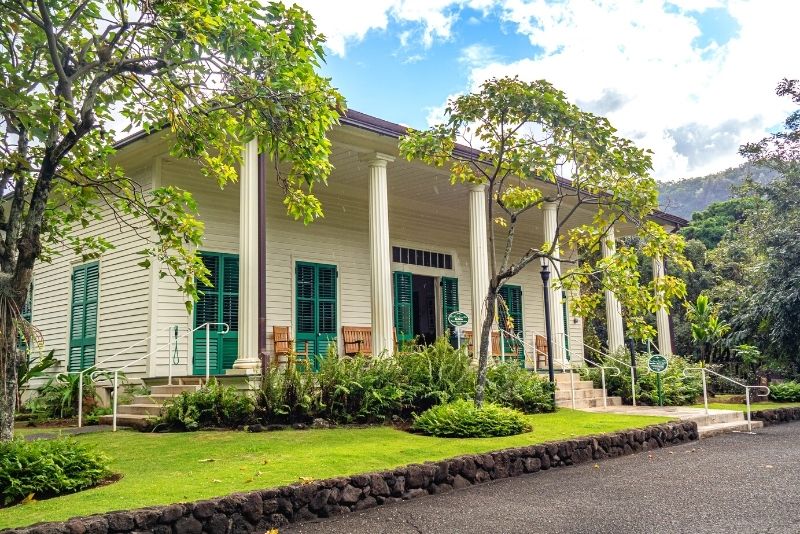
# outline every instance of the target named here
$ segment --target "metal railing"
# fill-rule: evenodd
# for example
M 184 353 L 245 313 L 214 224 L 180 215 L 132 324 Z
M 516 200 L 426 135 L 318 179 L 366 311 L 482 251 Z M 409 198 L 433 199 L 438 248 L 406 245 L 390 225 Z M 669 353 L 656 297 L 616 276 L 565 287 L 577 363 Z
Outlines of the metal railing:
M 611 374 L 611 376 L 620 376 L 621 372 L 618 367 L 609 366 L 605 366 L 598 363 L 588 358 L 587 359 L 584 354 L 583 360 L 588 363 L 600 369 L 601 375 L 601 381 L 603 396 L 603 407 L 607 409 L 607 402 L 606 377 L 606 369 L 616 372 Z
M 177 325 L 173 325 L 168 328 L 168 344 L 160 346 L 140 357 L 118 368 L 105 370 L 99 369 L 95 365 L 80 372 L 79 381 L 78 416 L 78 428 L 82 425 L 83 376 L 86 371 L 92 370 L 91 376 L 106 373 L 113 373 L 112 414 L 112 431 L 117 431 L 118 396 L 119 374 L 132 365 L 152 356 L 166 348 L 168 350 L 169 370 L 168 382 L 171 386 L 172 378 L 172 356 L 171 351 L 173 340 L 171 333 Z M 218 333 L 227 334 L 230 330 L 228 323 L 214 322 L 207 322 L 187 331 L 183 334 L 174 338 L 175 343 L 201 329 L 205 329 L 205 380 L 207 384 L 210 378 L 210 330 L 212 326 L 221 326 L 225 329 Z M 101 363 L 114 359 L 128 350 L 150 339 L 155 333 L 101 361 Z M 162 333 L 163 330 L 156 333 Z
M 572 408 L 576 409 L 576 400 L 574 378 L 574 374 L 572 366 L 572 362 L 566 359 L 563 347 L 561 347 L 561 371 L 565 372 L 569 371 L 570 375 L 570 387 Z M 541 354 L 546 355 L 535 346 L 526 341 L 520 336 L 518 334 L 500 329 L 501 347 L 504 347 L 503 342 L 504 337 L 508 336 L 514 339 L 525 347 L 533 350 L 534 356 L 534 370 L 536 370 L 536 355 Z M 557 346 L 561 345 L 556 341 L 551 340 L 551 343 Z M 534 338 L 537 334 L 533 330 Z
M 584 347 L 589 349 L 598 354 L 605 359 L 609 359 L 628 368 L 630 373 L 632 393 L 632 404 L 635 408 L 637 404 L 636 389 L 636 367 L 627 362 L 614 357 L 595 348 L 583 343 Z
M 702 379 L 703 395 L 704 400 L 705 414 L 709 416 L 708 399 L 706 373 L 710 373 L 731 383 L 744 388 L 745 392 L 748 431 L 752 434 L 751 404 L 750 399 L 750 389 L 764 389 L 767 393 L 756 393 L 757 396 L 764 397 L 768 397 L 770 393 L 770 389 L 768 386 L 758 385 L 753 386 L 744 384 L 738 381 L 709 369 L 703 366 L 699 367 L 690 367 L 683 370 L 684 377 L 688 377 L 687 371 L 700 371 Z

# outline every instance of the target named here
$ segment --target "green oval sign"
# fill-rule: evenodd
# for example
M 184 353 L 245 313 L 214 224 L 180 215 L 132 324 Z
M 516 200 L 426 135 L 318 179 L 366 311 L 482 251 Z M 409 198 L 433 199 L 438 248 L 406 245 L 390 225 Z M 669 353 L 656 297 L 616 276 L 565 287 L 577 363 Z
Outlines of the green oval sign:
M 659 354 L 655 354 L 650 357 L 648 361 L 648 368 L 653 372 L 657 373 L 661 373 L 665 372 L 668 366 L 668 360 L 664 356 Z
M 448 321 L 452 326 L 459 327 L 466 325 L 468 323 L 469 319 L 466 313 L 459 311 L 452 311 L 448 316 Z

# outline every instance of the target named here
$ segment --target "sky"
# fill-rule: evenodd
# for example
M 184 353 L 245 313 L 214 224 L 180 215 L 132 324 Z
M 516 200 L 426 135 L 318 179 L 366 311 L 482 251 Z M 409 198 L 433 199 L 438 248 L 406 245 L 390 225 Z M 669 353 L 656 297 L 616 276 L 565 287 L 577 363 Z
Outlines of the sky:
M 653 151 L 654 177 L 664 180 L 703 175 L 740 164 L 737 147 L 776 131 L 793 108 L 790 100 L 777 97 L 774 91 L 779 79 L 800 77 L 796 43 L 796 22 L 800 16 L 800 0 L 294 0 L 313 15 L 321 32 L 327 37 L 327 60 L 322 71 L 345 96 L 350 108 L 419 129 L 440 122 L 448 98 L 478 90 L 482 82 L 495 76 L 518 76 L 524 80 L 547 79 L 583 109 L 606 116 L 622 135 Z

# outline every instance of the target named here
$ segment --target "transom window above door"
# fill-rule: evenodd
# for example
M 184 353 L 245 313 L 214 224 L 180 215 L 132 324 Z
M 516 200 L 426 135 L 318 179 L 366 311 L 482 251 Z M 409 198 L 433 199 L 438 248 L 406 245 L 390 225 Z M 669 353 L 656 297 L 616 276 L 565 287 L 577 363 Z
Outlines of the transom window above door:
M 393 246 L 392 249 L 393 262 L 398 263 L 445 269 L 452 269 L 452 255 L 438 252 L 415 249 Z

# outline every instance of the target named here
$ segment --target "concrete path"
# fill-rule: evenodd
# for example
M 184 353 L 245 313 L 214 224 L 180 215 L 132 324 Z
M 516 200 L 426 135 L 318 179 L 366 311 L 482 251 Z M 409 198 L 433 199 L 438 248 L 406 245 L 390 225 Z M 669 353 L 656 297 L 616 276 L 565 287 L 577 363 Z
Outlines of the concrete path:
M 536 533 L 729 533 L 740 532 L 797 534 L 800 530 L 800 424 L 790 424 L 761 429 L 757 435 L 733 433 L 690 444 L 599 462 L 596 467 L 591 463 L 493 482 L 442 495 L 424 497 L 410 501 L 281 529 L 281 533 Z
M 66 436 L 102 432 L 113 431 L 113 425 L 88 425 L 80 428 L 76 427 L 42 428 L 43 432 L 39 432 L 25 435 L 25 441 L 31 441 L 45 439 L 53 439 Z M 126 427 L 117 426 L 117 430 L 124 430 Z

